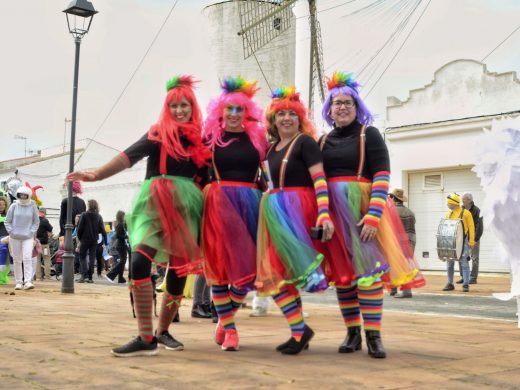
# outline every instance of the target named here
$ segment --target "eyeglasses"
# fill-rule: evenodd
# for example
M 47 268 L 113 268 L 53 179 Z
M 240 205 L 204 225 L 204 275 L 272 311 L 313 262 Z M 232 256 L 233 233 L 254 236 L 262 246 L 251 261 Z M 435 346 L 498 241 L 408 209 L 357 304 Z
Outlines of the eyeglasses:
M 338 109 L 343 105 L 347 108 L 351 108 L 355 107 L 355 102 L 352 100 L 337 100 L 332 102 L 332 104 L 334 108 L 338 108 Z
M 228 113 L 237 114 L 244 112 L 244 107 L 240 106 L 229 105 L 225 107 L 225 109 Z

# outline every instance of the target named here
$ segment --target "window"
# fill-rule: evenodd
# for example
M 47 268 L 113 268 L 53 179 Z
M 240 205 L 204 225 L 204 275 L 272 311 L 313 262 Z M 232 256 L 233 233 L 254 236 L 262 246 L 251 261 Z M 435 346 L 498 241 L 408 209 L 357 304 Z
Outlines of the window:
M 443 190 L 443 177 L 442 173 L 434 173 L 432 174 L 425 174 L 423 177 L 423 190 Z

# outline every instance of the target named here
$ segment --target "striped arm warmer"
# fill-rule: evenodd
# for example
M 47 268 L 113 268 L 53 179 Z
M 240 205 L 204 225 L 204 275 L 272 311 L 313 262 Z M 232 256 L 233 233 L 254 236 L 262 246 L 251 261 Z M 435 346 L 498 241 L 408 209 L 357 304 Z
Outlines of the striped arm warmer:
M 323 171 L 320 171 L 312 175 L 312 178 L 314 186 L 318 208 L 318 212 L 317 225 L 322 226 L 325 221 L 330 220 L 329 209 L 329 201 L 327 184 L 325 175 Z
M 372 187 L 370 199 L 368 212 L 365 216 L 364 223 L 377 228 L 379 225 L 380 220 L 383 214 L 384 207 L 386 202 L 389 188 L 390 172 L 386 171 L 378 171 L 373 177 Z

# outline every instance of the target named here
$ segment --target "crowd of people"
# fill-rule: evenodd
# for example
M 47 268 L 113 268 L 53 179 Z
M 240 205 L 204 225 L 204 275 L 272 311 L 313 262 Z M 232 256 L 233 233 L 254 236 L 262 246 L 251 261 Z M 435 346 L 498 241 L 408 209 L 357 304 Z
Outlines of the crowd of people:
M 256 292 L 254 315 L 264 315 L 268 296 L 272 298 L 287 320 L 291 337 L 275 349 L 282 354 L 297 354 L 308 348 L 315 332 L 305 322 L 300 291 L 317 293 L 334 286 L 347 335 L 338 348 L 338 353 L 352 353 L 362 349 L 363 329 L 369 356 L 376 358 L 387 357 L 381 336 L 384 289 L 397 298 L 411 298 L 413 289 L 426 284 L 414 255 L 415 239 L 415 215 L 403 204 L 407 199 L 399 188 L 389 194 L 390 166 L 388 150 L 378 129 L 372 126 L 373 116 L 359 94 L 359 86 L 350 73 L 336 71 L 328 81 L 328 95 L 321 113 L 333 130 L 320 138 L 295 87 L 280 87 L 273 92 L 271 102 L 265 113 L 255 100 L 257 84 L 239 76 L 222 80 L 222 93 L 209 103 L 205 123 L 194 92 L 194 79 L 190 76 L 176 76 L 167 82 L 167 93 L 159 119 L 139 140 L 100 168 L 69 173 L 66 180 L 73 182 L 72 216 L 74 221 L 74 250 L 79 283 L 94 283 L 95 269 L 112 283 L 127 283 L 124 273 L 128 261 L 128 282 L 139 335 L 126 344 L 111 351 L 116 356 L 156 355 L 159 345 L 169 350 L 182 350 L 185 346 L 170 333 L 170 325 L 177 320 L 188 274 L 196 274 L 192 317 L 214 318 L 217 324 L 213 340 L 225 351 L 239 351 L 239 339 L 235 315 L 249 292 Z M 34 289 L 33 278 L 51 277 L 51 267 L 58 276 L 64 242 L 52 251 L 53 229 L 46 217 L 46 211 L 31 201 L 31 190 L 21 185 L 16 191 L 16 199 L 8 209 L 8 200 L 0 199 L 0 234 L 9 237 L 17 289 Z M 117 212 L 113 225 L 104 223 L 97 200 L 83 201 L 80 181 L 101 181 L 130 167 L 143 158 L 147 158 L 146 176 L 130 210 Z M 458 195 L 448 197 L 449 218 L 464 218 L 468 247 L 476 248 L 473 218 L 479 219 L 478 210 L 467 193 L 463 198 L 465 208 L 457 211 Z M 159 271 L 165 282 L 157 327 L 153 323 L 155 269 Z M 467 262 L 469 251 L 463 252 L 467 261 L 460 260 L 464 292 L 470 283 L 476 283 L 478 271 L 478 251 L 473 250 L 473 272 L 470 280 Z M 67 210 L 66 198 L 61 205 L 59 238 L 64 235 Z M 453 262 L 448 262 L 448 290 L 453 289 Z M 114 259 L 109 270 L 106 260 L 110 258 Z

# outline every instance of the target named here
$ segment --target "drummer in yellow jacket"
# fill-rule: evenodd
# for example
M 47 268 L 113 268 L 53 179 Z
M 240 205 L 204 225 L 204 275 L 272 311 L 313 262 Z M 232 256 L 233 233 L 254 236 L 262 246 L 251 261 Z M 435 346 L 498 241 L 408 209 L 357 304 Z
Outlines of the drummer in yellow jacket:
M 446 213 L 445 218 L 454 220 L 457 219 L 461 219 L 463 224 L 464 234 L 464 247 L 462 256 L 460 260 L 460 266 L 462 270 L 463 280 L 463 292 L 469 292 L 469 285 L 470 271 L 468 259 L 470 252 L 470 248 L 473 248 L 475 244 L 475 227 L 471 213 L 467 210 L 463 209 L 460 205 L 461 198 L 456 192 L 447 196 L 447 205 L 450 210 Z M 449 260 L 447 263 L 447 270 L 448 282 L 442 291 L 449 291 L 454 290 L 453 277 L 454 279 L 454 265 L 455 261 Z

